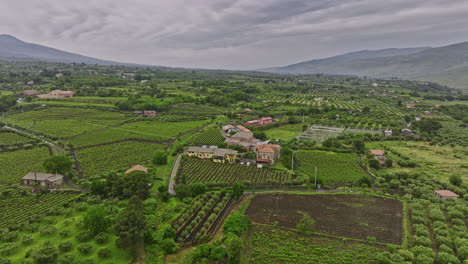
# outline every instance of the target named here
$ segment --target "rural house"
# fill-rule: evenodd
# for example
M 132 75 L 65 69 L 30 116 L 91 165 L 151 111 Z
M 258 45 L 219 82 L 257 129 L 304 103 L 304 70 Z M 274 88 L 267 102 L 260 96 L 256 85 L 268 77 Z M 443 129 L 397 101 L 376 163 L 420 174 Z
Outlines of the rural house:
M 259 163 L 263 163 L 272 165 L 279 159 L 280 155 L 281 148 L 280 145 L 274 144 L 262 144 L 264 145 L 259 145 L 254 147 L 253 149 L 256 155 L 256 162 Z
M 390 129 L 386 129 L 388 130 L 384 130 L 384 136 L 387 137 L 392 136 L 393 131 Z
M 133 167 L 128 169 L 128 170 L 125 171 L 125 174 L 128 174 L 134 171 L 142 171 L 146 173 L 148 172 L 148 169 L 147 168 L 143 166 L 138 164 L 138 165 L 133 166 Z
M 213 159 L 214 162 L 218 162 L 223 163 L 227 161 L 228 162 L 232 163 L 236 161 L 238 151 L 233 150 L 229 149 L 212 147 L 211 148 L 203 147 L 189 147 L 185 149 L 184 148 L 184 153 L 189 156 L 193 157 L 197 157 L 203 159 Z
M 251 126 L 255 127 L 262 126 L 273 123 L 273 118 L 269 117 L 262 117 L 262 118 L 255 120 L 247 121 L 243 123 L 243 124 L 247 126 Z
M 49 93 L 45 94 L 40 94 L 36 96 L 39 98 L 71 98 L 73 97 L 73 93 L 74 92 L 70 91 L 54 90 Z
M 63 182 L 63 176 L 59 174 L 52 174 L 37 172 L 29 172 L 27 175 L 22 178 L 23 184 L 24 185 L 29 185 L 27 186 L 36 185 L 40 185 L 47 188 L 56 189 L 60 187 L 60 186 Z
M 378 160 L 382 167 L 383 166 L 385 165 L 385 152 L 384 150 L 374 149 L 370 149 L 369 152 L 376 160 Z
M 439 197 L 439 198 L 444 199 L 452 198 L 455 199 L 459 197 L 457 194 L 449 190 L 437 190 L 433 192 Z

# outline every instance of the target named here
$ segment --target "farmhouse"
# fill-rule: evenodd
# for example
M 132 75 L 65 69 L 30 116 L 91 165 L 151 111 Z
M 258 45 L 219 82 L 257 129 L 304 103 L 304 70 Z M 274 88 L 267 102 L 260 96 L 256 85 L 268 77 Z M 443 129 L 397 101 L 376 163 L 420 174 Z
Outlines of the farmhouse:
M 385 164 L 385 151 L 383 150 L 374 149 L 370 149 L 369 152 L 375 159 L 379 161 L 379 162 L 383 167 Z
M 390 129 L 386 129 L 388 130 L 384 130 L 384 136 L 387 137 L 392 136 L 393 131 Z
M 455 199 L 459 197 L 460 196 L 451 191 L 447 190 L 437 190 L 433 192 L 439 197 L 439 198 L 444 199 L 452 198 Z
M 222 126 L 222 130 L 224 133 L 237 132 L 252 133 L 251 130 L 248 129 L 241 125 L 231 124 L 227 124 L 229 125 Z
M 60 186 L 63 182 L 63 176 L 59 174 L 52 174 L 37 172 L 29 172 L 27 175 L 22 178 L 23 184 L 24 185 L 39 185 L 43 186 L 47 188 L 59 188 Z
M 218 162 L 222 163 L 226 162 L 226 161 L 231 163 L 235 162 L 237 155 L 238 151 L 232 150 L 230 149 L 218 148 L 196 147 L 189 147 L 185 149 L 184 148 L 184 153 L 189 156 L 194 156 L 203 159 L 213 159 L 214 162 Z
M 51 93 L 37 95 L 38 98 L 69 98 L 73 97 L 73 93 L 74 92 L 70 91 L 54 90 L 50 92 Z
M 135 114 L 138 114 L 144 116 L 148 116 L 152 117 L 157 116 L 157 112 L 155 111 L 148 111 L 144 110 L 146 111 L 134 111 Z
M 133 166 L 133 167 L 128 169 L 128 170 L 125 171 L 125 174 L 128 174 L 134 171 L 142 171 L 146 173 L 148 172 L 148 169 L 147 168 L 143 166 L 138 164 L 138 165 Z
M 273 119 L 270 117 L 262 117 L 262 118 L 255 120 L 247 121 L 242 124 L 246 125 L 256 127 L 265 125 L 273 123 Z
M 23 95 L 28 96 L 33 96 L 38 94 L 38 91 L 34 90 L 27 90 L 23 92 Z
M 266 163 L 272 165 L 278 160 L 280 156 L 280 152 L 281 148 L 280 145 L 272 144 L 262 144 L 264 145 L 259 145 L 254 147 L 253 149 L 256 155 L 256 162 L 259 163 Z

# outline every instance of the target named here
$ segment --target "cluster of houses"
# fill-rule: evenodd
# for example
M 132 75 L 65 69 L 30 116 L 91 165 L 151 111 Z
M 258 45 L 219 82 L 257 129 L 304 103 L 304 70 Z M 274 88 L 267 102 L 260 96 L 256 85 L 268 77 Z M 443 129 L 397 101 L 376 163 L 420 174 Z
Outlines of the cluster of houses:
M 270 124 L 274 122 L 273 118 L 269 117 L 262 117 L 262 118 L 255 120 L 253 120 L 247 121 L 243 123 L 245 126 L 249 126 L 256 127 L 262 126 Z

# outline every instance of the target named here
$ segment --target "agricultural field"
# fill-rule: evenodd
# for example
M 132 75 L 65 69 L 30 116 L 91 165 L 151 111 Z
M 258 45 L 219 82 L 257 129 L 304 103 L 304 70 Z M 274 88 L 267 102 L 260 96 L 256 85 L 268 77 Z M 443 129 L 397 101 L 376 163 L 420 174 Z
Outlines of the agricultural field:
M 21 178 L 31 171 L 39 171 L 43 170 L 43 163 L 46 158 L 50 156 L 49 149 L 45 147 L 38 147 L 30 149 L 25 149 L 8 152 L 0 152 L 0 183 L 11 184 L 21 184 Z
M 401 245 L 402 241 L 402 203 L 398 200 L 364 195 L 342 194 L 322 194 L 300 195 L 275 193 L 277 194 L 257 194 L 252 200 L 246 212 L 252 222 L 257 224 L 268 225 L 274 225 L 294 230 L 305 212 L 316 221 L 314 232 L 321 233 L 334 236 L 366 240 L 369 237 L 375 237 L 377 242 Z
M 294 231 L 285 230 L 280 228 L 275 228 L 255 225 L 250 228 L 246 244 L 247 245 L 243 255 L 241 263 L 264 264 L 290 263 L 307 264 L 311 263 L 344 264 L 352 264 L 375 263 L 376 254 L 383 250 L 377 247 L 351 240 L 345 240 L 316 235 L 308 236 L 300 234 Z
M 35 132 L 60 138 L 64 138 L 102 128 L 104 128 L 121 123 L 129 119 L 129 117 L 119 112 L 107 111 L 92 109 L 72 108 L 61 107 L 57 108 L 49 108 L 14 114 L 7 117 L 6 122 L 19 127 Z
M 88 210 L 90 206 L 84 202 L 79 202 L 71 201 L 67 204 L 62 203 L 68 197 L 72 197 L 77 195 L 67 194 L 47 194 L 39 199 L 41 207 L 49 206 L 40 217 L 36 216 L 33 223 L 24 226 L 16 231 L 4 232 L 2 234 L 3 241 L 0 241 L 0 249 L 2 253 L 2 259 L 12 261 L 6 263 L 35 263 L 34 258 L 32 253 L 35 252 L 55 249 L 57 261 L 48 263 L 88 263 L 119 264 L 129 264 L 132 260 L 132 256 L 130 252 L 126 250 L 118 248 L 115 242 L 117 238 L 115 234 L 110 229 L 105 233 L 100 233 L 94 237 L 85 235 L 82 228 L 84 215 Z M 119 212 L 115 210 L 110 210 L 109 217 L 115 217 L 115 212 Z M 37 200 L 32 197 L 32 201 L 37 202 Z M 64 196 L 62 200 L 59 200 L 60 196 Z M 46 201 L 42 201 L 42 199 L 50 199 Z M 28 215 L 25 211 L 24 215 Z
M 191 144 L 196 145 L 217 145 L 225 141 L 225 139 L 221 132 L 219 128 L 210 128 L 193 137 L 190 141 Z
M 259 168 L 252 166 L 223 163 L 216 163 L 211 161 L 188 158 L 188 159 L 184 161 L 178 175 L 177 181 L 180 182 L 182 175 L 185 175 L 188 184 L 195 183 L 204 183 L 208 185 L 219 185 L 221 186 L 230 185 L 234 183 L 241 183 L 249 185 L 266 185 L 291 184 L 291 177 L 289 173 L 285 171 L 269 169 L 267 168 Z
M 268 138 L 273 139 L 279 139 L 283 141 L 289 141 L 297 137 L 302 132 L 301 130 L 302 124 L 286 124 L 288 125 L 284 125 L 266 130 L 264 131 Z
M 145 163 L 152 159 L 152 153 L 159 149 L 163 149 L 163 145 L 138 142 L 128 141 L 115 143 L 99 146 L 80 149 L 76 153 L 84 176 L 91 176 L 98 175 L 112 171 L 124 169 L 127 169 L 137 164 Z
M 185 104 L 177 104 L 173 106 L 170 112 L 174 114 L 180 114 L 201 115 L 216 115 L 220 114 L 225 110 L 224 108 L 207 106 L 205 105 L 193 104 L 189 104 L 183 103 Z
M 95 107 L 112 108 L 116 108 L 115 105 L 109 104 L 90 103 L 82 102 L 77 102 L 61 100 L 53 101 L 52 100 L 44 101 L 37 100 L 30 103 L 25 103 L 25 105 L 32 104 L 38 104 L 64 106 L 69 106 L 74 107 L 72 106 L 87 107 Z
M 302 133 L 297 138 L 301 140 L 310 140 L 318 142 L 322 142 L 329 138 L 338 136 L 346 129 L 343 127 L 337 127 L 327 126 L 317 125 L 313 125 Z
M 57 207 L 61 206 L 74 200 L 78 197 L 78 194 L 74 193 L 55 192 L 53 193 L 38 195 L 26 195 L 26 196 L 14 194 L 13 197 L 8 197 L 0 199 L 0 210 L 2 213 L 0 216 L 0 228 L 7 227 L 25 222 L 30 220 L 34 220 L 37 216 Z
M 367 177 L 365 171 L 359 166 L 357 154 L 353 153 L 339 153 L 323 151 L 298 151 L 295 155 L 295 162 L 298 167 L 299 171 L 313 178 L 315 175 L 315 167 L 317 167 L 317 176 L 318 182 L 322 181 L 326 185 L 337 185 L 355 182 L 362 177 Z
M 393 173 L 404 172 L 425 175 L 444 182 L 448 182 L 451 175 L 460 175 L 465 182 L 468 182 L 468 168 L 466 160 L 468 159 L 468 153 L 465 148 L 458 146 L 451 147 L 449 146 L 432 146 L 428 143 L 422 142 L 389 141 L 385 142 L 366 143 L 366 147 L 376 149 L 382 149 L 386 151 L 386 157 L 393 160 L 393 167 L 375 172 L 380 175 L 388 173 Z M 416 164 L 416 167 L 404 167 L 400 165 L 402 161 L 406 162 L 410 161 Z
M 10 132 L 2 132 L 0 129 L 0 145 L 10 145 L 14 144 L 31 142 L 32 140 L 32 139 L 22 136 L 16 133 Z
M 204 120 L 179 122 L 163 122 L 156 120 L 152 121 L 140 121 L 127 123 L 117 127 L 113 127 L 84 134 L 73 137 L 68 140 L 75 148 L 79 148 L 118 141 L 129 139 L 136 139 L 153 141 L 158 142 L 169 140 L 189 131 L 205 125 L 208 121 Z
M 219 192 L 213 192 L 209 193 L 206 193 L 194 200 L 188 208 L 183 212 L 179 216 L 172 224 L 173 227 L 176 232 L 176 241 L 185 245 L 193 245 L 203 240 L 207 240 L 214 232 L 222 218 L 226 216 L 233 201 L 231 196 L 226 194 L 224 195 Z

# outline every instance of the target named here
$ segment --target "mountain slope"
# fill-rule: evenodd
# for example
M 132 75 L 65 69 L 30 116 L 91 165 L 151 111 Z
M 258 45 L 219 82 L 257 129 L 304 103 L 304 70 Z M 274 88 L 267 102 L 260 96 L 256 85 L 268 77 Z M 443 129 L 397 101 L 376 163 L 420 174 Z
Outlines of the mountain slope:
M 0 57 L 10 60 L 36 60 L 49 62 L 76 63 L 96 64 L 103 65 L 123 65 L 125 64 L 116 62 L 103 60 L 63 51 L 56 49 L 40 45 L 24 42 L 10 35 L 0 35 Z
M 350 75 L 367 76 L 383 78 L 390 78 L 395 77 L 399 78 L 425 80 L 438 82 L 455 87 L 464 88 L 468 87 L 465 76 L 468 72 L 468 42 L 464 42 L 442 47 L 432 48 L 396 49 L 392 49 L 372 51 L 363 51 L 350 53 L 325 59 L 308 61 L 283 67 L 269 69 L 265 69 L 265 71 L 280 73 L 305 74 L 312 74 L 316 73 Z M 394 50 L 393 56 L 388 50 Z M 362 54 L 358 56 L 353 56 L 356 54 Z

